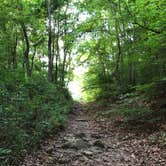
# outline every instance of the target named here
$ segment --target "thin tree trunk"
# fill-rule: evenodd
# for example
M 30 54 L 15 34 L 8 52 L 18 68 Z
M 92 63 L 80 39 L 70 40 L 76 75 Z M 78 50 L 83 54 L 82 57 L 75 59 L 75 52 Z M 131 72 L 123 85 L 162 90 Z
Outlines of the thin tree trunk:
M 64 85 L 65 71 L 66 62 L 67 56 L 67 52 L 65 48 L 64 50 L 64 55 L 62 67 L 62 73 L 61 80 L 61 84 Z
M 55 81 L 57 84 L 58 80 L 58 60 L 60 56 L 59 43 L 59 35 L 60 31 L 59 33 L 60 29 L 59 20 L 59 16 L 58 14 L 57 25 L 57 30 L 58 30 L 57 34 L 56 43 L 56 60 L 55 64 L 56 62 L 55 67 Z
M 61 84 L 64 85 L 65 71 L 66 62 L 67 56 L 67 45 L 65 40 L 64 43 L 64 56 L 62 66 L 61 80 Z M 64 35 L 68 34 L 67 33 L 67 20 L 66 15 L 68 6 L 67 5 L 65 12 L 64 28 Z
M 33 55 L 31 59 L 31 71 L 33 71 L 34 63 L 34 59 L 36 54 L 36 50 L 37 50 L 36 46 L 34 46 L 34 50 Z
M 118 24 L 116 19 L 115 22 L 116 36 L 117 44 L 118 52 L 117 56 L 116 61 L 115 74 L 114 72 L 117 82 L 120 83 L 120 75 L 119 71 L 120 63 L 122 55 L 121 45 L 120 38 L 120 34 L 118 33 L 120 33 L 118 29 Z
M 16 34 L 13 48 L 12 53 L 12 58 L 13 68 L 16 69 L 17 67 L 17 52 L 16 54 L 17 50 L 17 34 Z
M 134 86 L 136 82 L 135 68 L 135 64 L 132 60 L 130 63 L 129 61 L 129 83 L 133 86 Z M 136 39 L 135 32 L 135 28 L 133 24 L 133 35 L 129 38 L 131 45 L 130 52 L 129 50 L 130 54 L 129 52 L 130 58 L 132 56 L 134 49 L 133 51 L 134 47 L 135 39 Z
M 22 21 L 21 25 L 24 37 L 26 46 L 24 53 L 24 60 L 26 67 L 27 76 L 30 77 L 31 77 L 32 72 L 30 67 L 29 58 L 29 52 L 30 46 L 28 37 L 26 27 L 24 23 Z
M 111 2 L 111 4 L 112 14 L 116 17 L 114 18 L 115 24 L 115 29 L 116 37 L 116 41 L 118 52 L 116 56 L 116 62 L 115 69 L 113 73 L 113 75 L 115 78 L 118 84 L 120 84 L 120 76 L 119 69 L 122 56 L 122 50 L 121 46 L 120 31 L 121 33 L 120 29 L 119 20 L 117 18 L 117 14 L 119 9 L 120 11 L 120 1 L 117 2 L 119 2 L 118 4 Z
M 53 68 L 52 55 L 51 51 L 52 41 L 52 37 L 51 30 L 52 32 L 51 27 L 51 4 L 50 0 L 47 0 L 47 4 L 48 16 L 48 22 L 49 20 L 48 27 L 48 81 L 52 82 L 52 72 Z

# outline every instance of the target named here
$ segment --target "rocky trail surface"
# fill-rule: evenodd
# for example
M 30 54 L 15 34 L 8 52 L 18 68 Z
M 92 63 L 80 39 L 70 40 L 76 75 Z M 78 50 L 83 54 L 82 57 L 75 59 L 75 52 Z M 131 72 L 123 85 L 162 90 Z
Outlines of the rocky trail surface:
M 41 147 L 38 151 L 26 156 L 24 163 L 21 164 L 21 166 L 166 166 L 166 153 L 165 148 L 161 147 L 156 144 L 149 144 L 147 140 L 148 135 L 139 132 L 123 131 L 118 127 L 111 122 L 105 119 L 100 118 L 96 119 L 93 115 L 88 113 L 84 110 L 82 105 L 80 105 L 71 113 L 63 131 L 61 131 L 53 138 L 48 139 L 44 141 L 41 145 Z

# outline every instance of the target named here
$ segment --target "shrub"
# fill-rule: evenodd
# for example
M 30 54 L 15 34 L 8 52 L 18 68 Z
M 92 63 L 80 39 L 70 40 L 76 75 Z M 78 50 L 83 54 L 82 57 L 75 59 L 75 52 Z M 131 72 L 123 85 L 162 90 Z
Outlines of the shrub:
M 55 128 L 64 123 L 67 115 L 71 108 L 72 103 L 72 99 L 66 88 L 60 88 L 54 84 L 50 83 L 43 77 L 39 76 L 35 76 L 30 79 L 27 79 L 19 81 L 14 79 L 10 79 L 10 80 L 4 83 L 1 80 L 0 84 L 3 86 L 0 86 L 0 160 L 1 164 L 11 164 L 16 165 L 21 157 L 30 149 L 36 145 Z

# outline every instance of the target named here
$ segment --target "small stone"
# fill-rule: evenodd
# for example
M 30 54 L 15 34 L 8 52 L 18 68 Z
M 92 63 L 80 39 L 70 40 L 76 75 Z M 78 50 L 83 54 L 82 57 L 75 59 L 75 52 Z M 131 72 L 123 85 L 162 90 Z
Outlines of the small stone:
M 96 140 L 93 144 L 93 145 L 101 148 L 105 148 L 105 147 L 104 143 L 100 140 Z
M 47 147 L 46 152 L 49 154 L 53 152 L 54 151 L 54 147 Z
M 86 134 L 84 133 L 78 133 L 74 136 L 81 138 L 85 138 L 86 136 Z
M 102 137 L 98 134 L 94 133 L 90 135 L 92 136 L 91 137 L 96 139 L 100 139 Z
M 82 154 L 88 157 L 88 156 L 92 156 L 93 154 L 93 152 L 91 151 L 86 150 L 82 152 Z
M 75 148 L 79 150 L 80 149 L 87 148 L 89 146 L 88 142 L 85 141 L 80 139 L 77 139 L 74 146 L 75 146 Z
M 58 163 L 61 164 L 66 164 L 70 162 L 70 159 L 66 158 L 62 158 L 58 160 Z
M 62 145 L 62 148 L 66 149 L 71 148 L 79 150 L 80 149 L 87 148 L 89 146 L 88 142 L 85 141 L 81 139 L 71 139 L 69 140 Z
M 62 148 L 67 149 L 72 147 L 72 146 L 71 142 L 65 142 L 62 146 Z
M 94 152 L 92 153 L 94 154 L 98 154 L 102 153 L 102 150 L 97 147 L 94 146 L 90 148 L 90 151 Z

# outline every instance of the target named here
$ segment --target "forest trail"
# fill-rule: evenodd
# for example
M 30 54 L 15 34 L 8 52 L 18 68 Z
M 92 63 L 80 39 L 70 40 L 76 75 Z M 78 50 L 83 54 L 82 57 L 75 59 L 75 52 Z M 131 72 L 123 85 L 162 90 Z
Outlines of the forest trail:
M 48 139 L 44 141 L 41 145 L 41 149 L 36 152 L 32 153 L 31 155 L 27 155 L 24 162 L 21 166 L 85 166 L 166 166 L 166 151 L 156 145 L 148 145 L 145 134 L 138 134 L 137 132 L 121 131 L 109 121 L 105 119 L 96 119 L 94 114 L 89 114 L 83 107 L 85 106 L 80 104 L 70 115 L 65 127 L 63 131 L 61 131 L 53 138 Z

